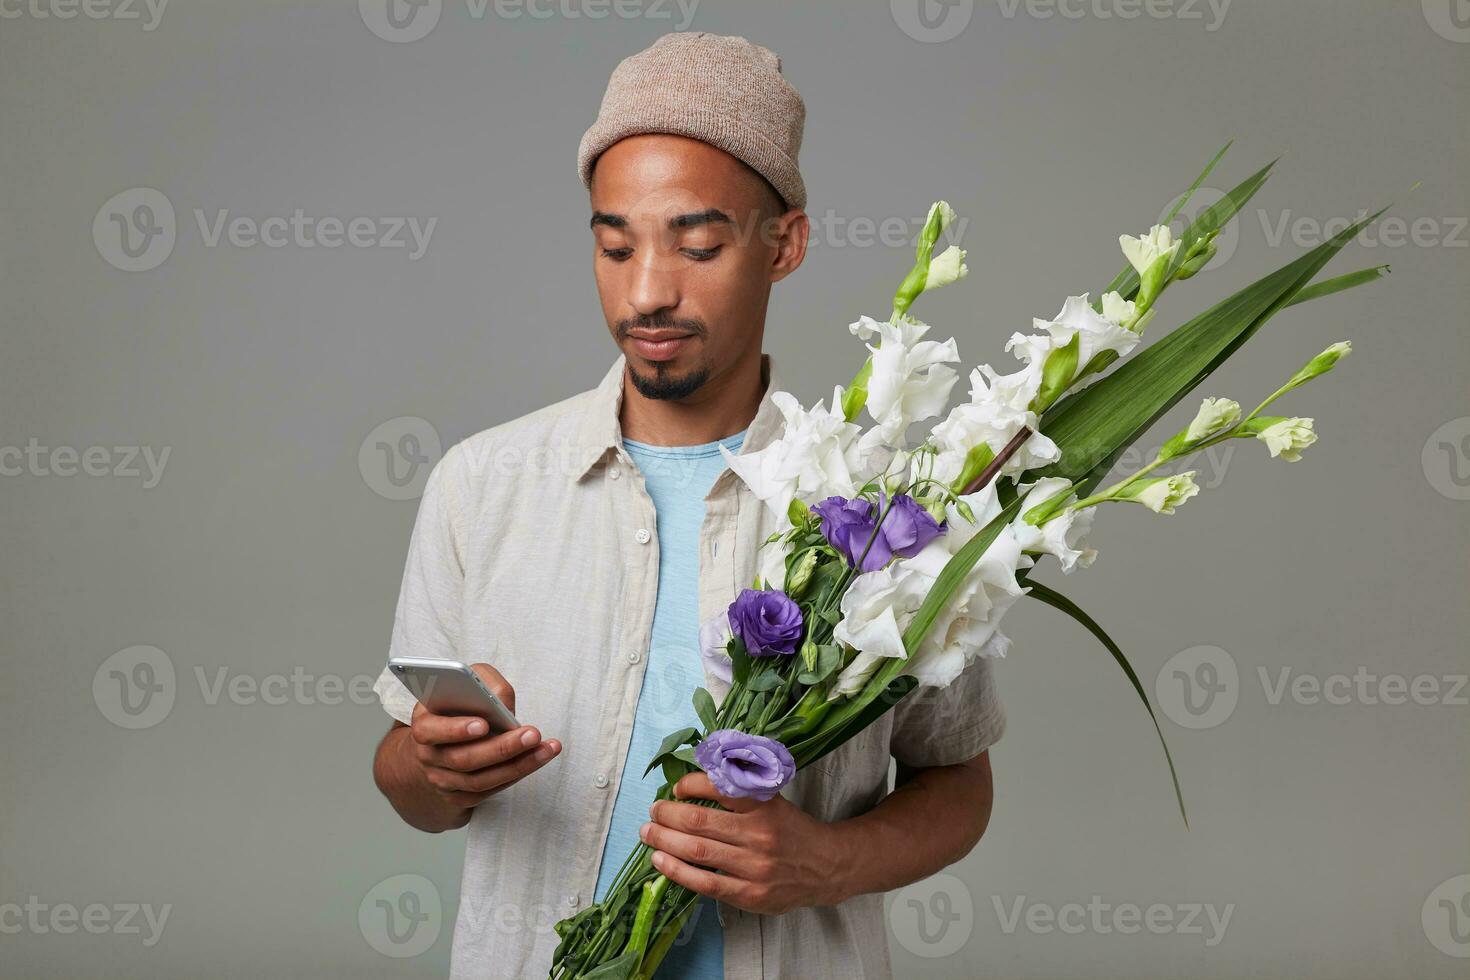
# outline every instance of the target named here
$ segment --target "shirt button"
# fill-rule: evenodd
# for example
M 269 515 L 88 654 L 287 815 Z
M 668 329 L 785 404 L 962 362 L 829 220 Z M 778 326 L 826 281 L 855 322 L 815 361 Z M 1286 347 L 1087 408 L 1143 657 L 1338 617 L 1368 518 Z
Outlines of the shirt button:
M 593 781 L 598 788 L 602 788 L 607 786 L 609 781 L 606 775 L 602 773 L 598 773 Z
M 619 467 L 615 466 L 609 469 L 609 478 L 615 480 L 619 479 L 621 476 L 621 470 Z
M 646 528 L 639 528 L 635 533 L 635 538 L 638 543 L 645 544 L 651 540 L 651 532 Z
M 576 894 L 571 894 L 566 897 L 566 901 L 567 905 L 574 908 L 578 906 L 580 902 L 580 897 Z
M 637 664 L 641 659 L 641 653 L 635 650 L 629 652 L 627 655 L 627 659 L 630 664 Z

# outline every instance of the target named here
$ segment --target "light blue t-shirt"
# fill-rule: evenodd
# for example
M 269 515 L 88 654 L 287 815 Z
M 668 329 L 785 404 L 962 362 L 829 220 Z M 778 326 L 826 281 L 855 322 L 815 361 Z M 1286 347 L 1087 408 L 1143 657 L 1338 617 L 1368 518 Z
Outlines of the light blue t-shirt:
M 659 767 L 644 777 L 643 772 L 666 735 L 680 728 L 699 725 L 691 700 L 694 690 L 705 683 L 698 638 L 699 533 L 706 513 L 704 498 L 726 465 L 718 447 L 737 452 L 745 437 L 743 432 L 717 442 L 694 446 L 657 446 L 624 440 L 625 448 L 639 468 L 656 511 L 659 552 L 658 588 L 648 660 L 637 706 L 629 750 L 614 806 L 595 891 L 595 900 L 601 901 L 629 852 L 638 844 L 638 829 L 646 820 L 664 775 Z M 691 919 L 662 962 L 656 976 L 694 980 L 723 980 L 723 934 L 713 901 L 701 896 Z

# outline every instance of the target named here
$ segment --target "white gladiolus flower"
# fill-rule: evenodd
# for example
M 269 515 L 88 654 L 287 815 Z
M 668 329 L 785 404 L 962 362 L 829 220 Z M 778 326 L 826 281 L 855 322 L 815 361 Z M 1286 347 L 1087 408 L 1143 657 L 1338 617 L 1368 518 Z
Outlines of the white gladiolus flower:
M 1241 412 L 1239 403 L 1231 399 L 1206 397 L 1203 401 L 1198 413 L 1185 432 L 1185 441 L 1190 444 L 1210 437 L 1233 425 L 1239 420 Z
M 951 245 L 938 255 L 933 256 L 927 271 L 924 289 L 928 291 L 953 283 L 967 275 L 968 270 L 963 261 L 967 253 L 957 246 Z
M 857 575 L 839 603 L 842 619 L 833 630 L 834 640 L 852 647 L 859 652 L 852 662 L 839 674 L 827 700 L 859 692 L 884 659 L 906 657 L 901 632 L 927 594 L 933 580 L 898 561 L 878 570 Z
M 1155 225 L 1141 239 L 1126 235 L 1120 236 L 1119 243 L 1125 257 L 1140 276 L 1144 275 L 1157 259 L 1166 255 L 1172 259 L 1182 243 L 1174 239 L 1170 228 L 1165 225 Z
M 996 537 L 939 614 L 918 650 L 907 661 L 902 673 L 916 677 L 921 685 L 946 686 L 977 656 L 1003 656 L 1009 644 L 996 631 L 1003 614 L 1026 592 L 1016 579 L 1017 570 L 1030 567 L 1033 561 L 1022 552 L 1021 544 L 1009 525 Z M 898 563 L 910 565 L 931 581 L 938 576 L 944 565 L 984 524 L 970 524 L 950 505 L 948 532 L 930 543 L 919 555 Z
M 1168 515 L 1175 513 L 1175 507 L 1199 493 L 1199 487 L 1194 483 L 1195 470 L 1171 476 L 1153 479 L 1146 482 L 1142 489 L 1133 494 L 1128 498 L 1143 504 L 1156 513 Z
M 803 409 L 795 397 L 786 392 L 776 392 L 770 397 L 785 418 L 784 434 L 762 450 L 738 455 L 721 446 L 721 453 L 729 466 L 774 513 L 784 520 L 793 497 L 809 504 L 830 495 L 852 496 L 873 471 L 865 468 L 872 464 L 871 444 L 859 445 L 860 426 L 845 421 L 840 406 L 840 393 L 834 393 L 834 407 L 828 410 L 820 401 L 810 410 Z
M 931 441 L 938 451 L 932 463 L 931 476 L 949 485 L 959 477 L 970 448 L 985 443 L 997 456 L 1022 427 L 1029 427 L 1033 433 L 1000 470 L 1003 475 L 1012 475 L 1048 464 L 1060 458 L 1060 450 L 1048 437 L 1036 431 L 1038 419 L 1029 407 L 1040 385 L 1040 371 L 1031 365 L 1011 375 L 1000 376 L 988 365 L 982 365 L 971 373 L 971 400 L 956 406 L 931 432 Z
M 1055 320 L 1033 319 L 1034 329 L 1046 331 L 1046 336 L 1015 333 L 1006 345 L 1007 352 L 1016 349 L 1016 355 L 1039 369 L 1044 366 L 1052 351 L 1066 347 L 1077 335 L 1079 347 L 1076 371 L 1079 372 L 1089 364 L 1094 356 L 1104 350 L 1113 350 L 1121 357 L 1131 352 L 1140 342 L 1139 335 L 1094 311 L 1086 294 L 1068 297 Z
M 1136 318 L 1136 307 L 1134 302 L 1126 300 L 1116 290 L 1103 294 L 1101 301 L 1102 309 L 1102 316 L 1106 319 L 1121 326 L 1128 324 Z
M 948 364 L 959 363 L 959 355 L 953 338 L 940 342 L 922 340 L 928 325 L 903 317 L 896 325 L 863 317 L 848 328 L 856 335 L 865 339 L 876 333 L 881 339 L 877 347 L 870 345 L 872 372 L 867 382 L 866 409 L 876 423 L 883 443 L 901 449 L 906 431 L 912 423 L 935 417 L 944 409 L 958 375 Z
M 1258 434 L 1257 438 L 1266 443 L 1272 457 L 1279 457 L 1287 461 L 1300 461 L 1302 450 L 1318 440 L 1313 428 L 1314 422 L 1312 418 L 1293 417 L 1282 420 L 1266 428 Z
M 1090 507 L 1079 511 L 1065 510 L 1038 527 L 1020 519 L 1014 520 L 1012 527 L 1022 549 L 1026 551 L 1053 555 L 1057 558 L 1063 572 L 1069 574 L 1077 567 L 1088 567 L 1096 560 L 1097 550 L 1084 547 L 1081 540 L 1091 529 L 1095 509 Z M 1060 478 L 1047 478 L 1037 482 L 1027 497 L 1027 508 L 1037 506 L 1070 487 L 1070 481 Z

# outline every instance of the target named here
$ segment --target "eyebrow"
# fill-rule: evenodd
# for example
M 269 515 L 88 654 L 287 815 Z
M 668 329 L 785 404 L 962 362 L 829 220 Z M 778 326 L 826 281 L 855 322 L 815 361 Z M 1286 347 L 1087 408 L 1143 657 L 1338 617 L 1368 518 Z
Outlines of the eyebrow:
M 711 208 L 704 211 L 678 215 L 669 219 L 668 224 L 669 229 L 683 229 L 709 224 L 733 224 L 732 218 L 728 214 L 715 208 Z M 620 229 L 626 228 L 628 224 L 626 216 L 598 211 L 594 211 L 589 226 L 594 229 L 599 225 Z

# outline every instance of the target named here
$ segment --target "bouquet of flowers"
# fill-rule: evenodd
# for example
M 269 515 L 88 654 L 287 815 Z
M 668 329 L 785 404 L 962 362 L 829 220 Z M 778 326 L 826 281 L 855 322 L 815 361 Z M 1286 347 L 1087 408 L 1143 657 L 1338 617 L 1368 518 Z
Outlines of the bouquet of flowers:
M 998 627 L 1006 611 L 1025 594 L 1073 616 L 1108 648 L 1153 718 L 1146 693 L 1120 647 L 1067 597 L 1031 577 L 1039 560 L 1051 555 L 1065 574 L 1092 564 L 1097 552 L 1084 542 L 1100 505 L 1129 502 L 1166 515 L 1200 492 L 1190 471 L 1156 475 L 1158 468 L 1228 439 L 1255 438 L 1275 457 L 1294 462 L 1316 439 L 1313 419 L 1264 414 L 1279 398 L 1330 370 L 1351 348 L 1337 342 L 1312 359 L 1248 413 L 1229 397 L 1205 397 L 1191 424 L 1168 439 L 1150 462 L 1109 485 L 1101 485 L 1122 453 L 1285 307 L 1371 281 L 1387 271 L 1383 266 L 1313 283 L 1319 272 L 1377 213 L 1190 320 L 1134 355 L 1166 289 L 1199 273 L 1215 254 L 1215 237 L 1265 182 L 1272 165 L 1253 174 L 1174 238 L 1169 224 L 1223 156 L 1222 148 L 1159 224 L 1140 237 L 1120 238 L 1127 265 L 1097 298 L 1070 296 L 1054 319 L 1035 319 L 1032 333 L 1015 333 L 1006 346 L 1024 365 L 1006 375 L 983 363 L 970 374 L 970 398 L 948 412 L 917 446 L 907 443 L 910 427 L 945 413 L 960 361 L 955 340 L 925 340 L 929 327 L 909 313 L 918 296 L 966 276 L 963 249 L 934 250 L 956 215 L 943 200 L 933 205 L 886 321 L 862 317 L 849 328 L 870 353 L 850 384 L 808 410 L 785 392 L 772 396 L 785 418 L 784 435 L 762 451 L 726 457 L 730 466 L 789 526 L 765 542 L 760 575 L 700 637 L 732 684 L 719 705 L 703 687 L 692 692 L 700 727 L 670 733 L 647 768 L 663 767 L 663 799 L 682 775 L 699 769 L 724 796 L 769 799 L 803 767 L 837 749 L 919 685 L 946 686 L 976 657 L 1003 657 L 1011 643 Z M 559 923 L 552 978 L 649 978 L 666 954 L 699 897 L 654 870 L 647 845 L 636 846 L 602 901 Z M 1163 746 L 1182 817 L 1186 811 L 1167 744 Z

